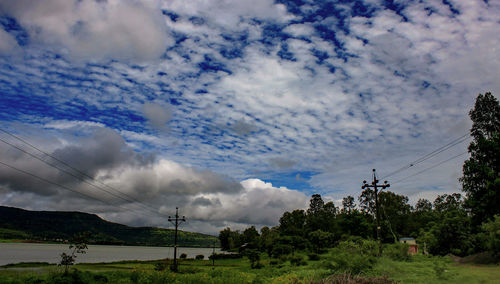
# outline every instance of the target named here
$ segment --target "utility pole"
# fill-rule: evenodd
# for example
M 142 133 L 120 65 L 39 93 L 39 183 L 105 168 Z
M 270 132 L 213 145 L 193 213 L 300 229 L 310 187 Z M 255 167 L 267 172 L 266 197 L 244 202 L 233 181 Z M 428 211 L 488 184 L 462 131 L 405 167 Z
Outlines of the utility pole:
M 387 180 L 381 185 L 378 184 L 379 180 L 377 180 L 376 176 L 375 169 L 373 169 L 373 180 L 371 184 L 367 184 L 366 180 L 363 181 L 362 189 L 369 188 L 374 188 L 375 196 L 375 211 L 376 219 L 377 233 L 377 237 L 379 249 L 379 257 L 382 253 L 381 232 L 380 222 L 379 219 L 379 214 L 378 193 L 378 189 L 380 188 L 381 190 L 390 187 L 390 184 L 388 184 Z
M 212 260 L 212 264 L 214 270 L 215 262 L 215 250 L 216 242 L 214 239 L 213 246 Z
M 174 218 L 168 217 L 168 221 L 175 225 L 174 245 L 174 261 L 173 268 L 171 268 L 174 272 L 178 272 L 176 256 L 177 254 L 177 245 L 178 227 L 179 223 L 184 222 L 186 221 L 185 216 L 182 216 L 182 218 L 179 218 L 178 211 L 178 207 L 176 207 L 176 213 Z

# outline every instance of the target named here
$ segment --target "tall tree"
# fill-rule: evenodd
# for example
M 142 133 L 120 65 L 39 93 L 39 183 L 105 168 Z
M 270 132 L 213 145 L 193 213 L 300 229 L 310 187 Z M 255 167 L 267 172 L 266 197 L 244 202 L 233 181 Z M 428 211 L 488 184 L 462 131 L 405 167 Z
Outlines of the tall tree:
M 343 198 L 342 203 L 343 208 L 342 211 L 348 213 L 355 209 L 356 205 L 355 204 L 354 197 L 350 196 L 348 196 Z
M 498 100 L 489 92 L 484 95 L 480 94 L 476 100 L 474 108 L 469 113 L 470 117 L 473 123 L 471 133 L 473 140 L 470 144 L 468 150 L 470 154 L 470 158 L 463 164 L 463 177 L 460 179 L 462 184 L 463 190 L 466 194 L 466 205 L 471 211 L 473 219 L 473 224 L 477 226 L 486 221 L 492 219 L 494 215 L 500 214 L 500 110 L 500 106 Z
M 315 214 L 319 213 L 323 208 L 324 204 L 324 202 L 320 194 L 314 194 L 311 196 L 309 210 L 308 208 L 307 213 L 308 215 Z
M 306 219 L 306 215 L 304 210 L 297 209 L 291 212 L 285 212 L 280 219 L 279 222 L 280 223 L 279 228 L 280 233 L 291 236 L 294 235 L 299 235 L 301 236 L 305 234 L 304 230 Z

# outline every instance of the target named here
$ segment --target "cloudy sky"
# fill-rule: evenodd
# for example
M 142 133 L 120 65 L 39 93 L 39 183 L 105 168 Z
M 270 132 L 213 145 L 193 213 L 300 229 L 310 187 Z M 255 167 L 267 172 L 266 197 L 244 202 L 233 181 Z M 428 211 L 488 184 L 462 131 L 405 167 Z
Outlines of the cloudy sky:
M 388 176 L 392 191 L 408 196 L 413 204 L 420 198 L 434 199 L 438 194 L 460 191 L 459 177 L 469 139 L 466 135 L 471 124 L 467 114 L 479 93 L 490 91 L 498 97 L 500 88 L 500 3 L 492 0 L 367 1 L 178 0 L 1 0 L 0 8 L 0 204 L 36 210 L 79 210 L 98 214 L 106 219 L 131 225 L 169 226 L 165 216 L 174 214 L 176 205 L 188 220 L 182 229 L 215 234 L 226 225 L 236 229 L 250 225 L 275 226 L 284 211 L 306 207 L 311 194 L 320 193 L 324 198 L 335 202 L 348 195 L 359 196 L 362 180 L 371 178 L 371 169 L 375 167 L 380 177 Z M 449 144 L 446 148 L 421 161 L 424 156 Z

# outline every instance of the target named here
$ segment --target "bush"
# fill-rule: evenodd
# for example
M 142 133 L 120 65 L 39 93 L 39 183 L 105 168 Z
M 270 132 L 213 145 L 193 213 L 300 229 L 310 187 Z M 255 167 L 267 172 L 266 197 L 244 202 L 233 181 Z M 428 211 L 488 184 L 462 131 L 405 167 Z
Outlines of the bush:
M 278 244 L 274 246 L 271 252 L 271 256 L 274 258 L 278 258 L 283 255 L 287 255 L 291 253 L 293 249 L 291 245 L 282 244 Z
M 181 259 L 186 259 L 187 258 L 187 254 L 183 253 L 178 257 Z
M 333 271 L 337 273 L 346 273 L 355 274 L 365 273 L 372 269 L 376 261 L 376 257 L 355 253 L 355 254 L 337 249 L 332 253 L 332 254 L 323 264 L 324 267 Z
M 165 261 L 160 261 L 162 262 L 158 262 L 154 264 L 154 270 L 158 271 L 162 271 L 166 270 L 166 269 L 169 265 L 169 263 Z
M 241 254 L 237 253 L 217 253 L 209 256 L 209 258 L 210 260 L 215 259 L 215 260 L 222 259 L 239 259 L 243 257 Z
M 72 271 L 67 273 L 61 274 L 58 273 L 50 275 L 47 280 L 47 283 L 63 284 L 98 283 L 107 283 L 108 281 L 107 277 L 103 275 L 97 274 L 93 274 L 89 272 L 82 272 L 75 269 Z
M 199 254 L 201 255 L 196 255 L 195 258 L 197 260 L 203 260 L 204 259 L 204 255 L 203 255 Z
M 254 269 L 259 269 L 263 267 L 261 263 L 260 265 L 260 253 L 258 250 L 254 249 L 246 249 L 243 253 L 249 260 L 251 263 L 251 268 Z
M 484 238 L 486 242 L 486 246 L 489 250 L 493 252 L 494 256 L 497 260 L 500 260 L 500 215 L 496 215 L 493 220 L 483 223 L 481 228 L 482 228 L 485 233 L 484 234 Z
M 311 284 L 368 284 L 392 284 L 397 283 L 385 277 L 364 277 L 357 275 L 352 275 L 348 273 L 344 273 L 342 274 L 332 275 L 325 279 L 320 282 L 311 282 Z
M 307 265 L 307 263 L 302 255 L 295 255 L 290 258 L 290 260 L 291 264 L 295 266 Z
M 308 255 L 309 260 L 314 261 L 320 260 L 320 256 L 319 255 L 315 253 L 312 253 Z
M 398 243 L 394 243 L 396 244 L 391 244 L 384 247 L 383 254 L 385 256 L 386 256 L 391 259 L 397 261 L 409 261 L 411 260 L 410 256 L 408 252 L 409 246 L 406 244 Z

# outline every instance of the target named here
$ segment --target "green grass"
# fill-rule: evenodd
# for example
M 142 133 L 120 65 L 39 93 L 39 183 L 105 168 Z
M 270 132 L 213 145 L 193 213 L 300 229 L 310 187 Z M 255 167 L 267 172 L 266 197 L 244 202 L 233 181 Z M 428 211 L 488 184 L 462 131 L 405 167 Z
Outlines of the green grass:
M 320 256 L 320 260 L 313 261 L 307 260 L 307 265 L 293 266 L 289 260 L 273 260 L 262 254 L 260 263 L 264 266 L 260 269 L 250 269 L 250 263 L 246 258 L 236 259 L 217 260 L 214 268 L 210 260 L 184 260 L 180 262 L 179 273 L 174 273 L 168 270 L 160 271 L 155 270 L 159 263 L 165 263 L 167 260 L 155 261 L 124 261 L 108 263 L 86 264 L 78 264 L 72 267 L 73 272 L 63 278 L 63 268 L 57 266 L 40 263 L 10 265 L 0 269 L 0 283 L 71 283 L 78 279 L 85 283 L 193 283 L 197 284 L 214 283 L 313 283 L 327 278 L 334 273 L 344 273 L 334 270 L 326 264 L 334 258 L 331 252 Z M 383 276 L 400 283 L 497 283 L 500 278 L 500 267 L 496 265 L 473 265 L 455 264 L 448 258 L 417 255 L 412 257 L 407 261 L 395 261 L 385 257 L 381 258 L 369 269 L 364 270 L 360 275 L 364 277 L 379 277 Z

